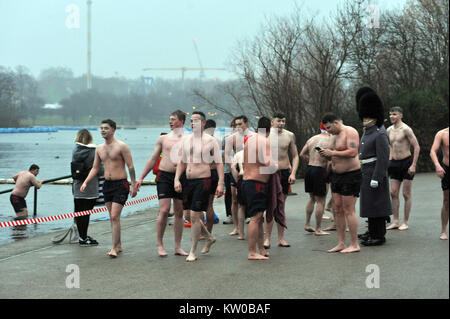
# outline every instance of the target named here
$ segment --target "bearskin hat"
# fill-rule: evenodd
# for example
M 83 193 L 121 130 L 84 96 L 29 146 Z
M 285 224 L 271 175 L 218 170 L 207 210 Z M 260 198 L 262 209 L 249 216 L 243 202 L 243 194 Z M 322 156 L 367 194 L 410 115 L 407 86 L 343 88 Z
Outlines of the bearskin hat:
M 383 104 L 376 92 L 369 88 L 366 88 L 364 93 L 360 94 L 360 98 L 357 101 L 357 108 L 360 120 L 363 120 L 363 118 L 373 118 L 377 120 L 376 124 L 379 128 L 383 124 L 384 120 L 384 109 Z M 364 87 L 357 92 L 359 93 Z
M 368 87 L 363 87 L 359 89 L 356 94 L 356 107 L 358 114 L 359 112 L 359 101 L 364 94 L 370 92 L 375 92 L 372 88 Z

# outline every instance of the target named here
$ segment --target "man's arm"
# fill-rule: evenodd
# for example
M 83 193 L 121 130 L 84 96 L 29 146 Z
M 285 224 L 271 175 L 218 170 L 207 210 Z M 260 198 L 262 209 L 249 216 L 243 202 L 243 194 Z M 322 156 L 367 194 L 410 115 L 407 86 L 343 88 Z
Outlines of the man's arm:
M 232 156 L 234 151 L 233 148 L 233 139 L 234 134 L 232 134 L 225 139 L 225 146 L 224 155 L 225 163 L 230 164 L 232 163 Z
M 90 171 L 87 177 L 80 188 L 80 191 L 83 193 L 87 185 L 94 177 L 95 175 L 96 177 L 100 168 L 101 160 L 98 153 L 98 148 L 96 148 L 93 166 Z
M 408 128 L 405 132 L 405 134 L 414 150 L 413 157 L 413 161 L 411 165 L 408 170 L 408 174 L 414 175 L 416 170 L 416 166 L 420 152 L 420 147 L 417 139 L 411 128 Z
M 136 184 L 136 189 L 139 190 L 140 186 L 141 186 L 144 179 L 153 168 L 155 165 L 157 161 L 160 156 L 162 149 L 162 136 L 157 139 L 157 141 L 153 153 L 147 162 L 145 167 L 139 179 Z
M 289 148 L 292 158 L 292 167 L 288 181 L 290 184 L 294 184 L 296 180 L 296 173 L 298 168 L 299 162 L 299 157 L 298 153 L 295 138 L 295 136 L 292 132 L 292 136 Z
M 12 177 L 15 182 L 16 182 L 18 177 L 20 173 L 18 173 L 13 176 Z
M 121 152 L 124 159 L 126 165 L 127 165 L 129 174 L 130 176 L 131 184 L 130 196 L 135 197 L 137 193 L 136 184 L 136 179 L 135 170 L 132 158 L 131 152 L 129 148 L 126 144 L 122 144 L 124 145 L 121 145 Z
M 301 151 L 299 156 L 307 163 L 309 163 L 309 141 L 311 140 L 308 140 L 305 144 Z
M 442 179 L 444 176 L 445 172 L 441 165 L 440 164 L 438 158 L 437 153 L 442 143 L 442 131 L 439 131 L 435 136 L 434 141 L 430 150 L 430 157 L 432 160 L 435 167 L 435 170 L 438 177 Z
M 224 185 L 224 165 L 222 162 L 221 149 L 221 145 L 220 140 L 216 139 L 218 138 L 213 137 L 214 143 L 213 153 L 214 159 L 215 164 L 216 162 L 216 167 L 218 174 L 219 179 L 218 184 L 216 191 L 216 194 L 218 198 L 222 196 L 223 195 Z
M 358 154 L 359 140 L 359 136 L 358 132 L 354 129 L 348 129 L 347 132 L 347 147 L 346 149 L 342 151 L 327 149 L 322 149 L 322 150 L 318 152 L 323 156 L 329 158 L 333 156 L 347 158 L 353 158 L 357 156 Z
M 40 189 L 43 183 L 43 181 L 38 181 L 34 175 L 32 175 L 31 178 L 31 183 L 36 189 Z

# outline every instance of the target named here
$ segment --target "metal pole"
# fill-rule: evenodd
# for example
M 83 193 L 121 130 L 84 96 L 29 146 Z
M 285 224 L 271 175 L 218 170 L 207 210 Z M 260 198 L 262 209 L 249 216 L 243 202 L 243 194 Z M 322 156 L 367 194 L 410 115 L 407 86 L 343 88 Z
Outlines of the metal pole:
M 34 188 L 34 208 L 33 217 L 36 217 L 37 213 L 37 196 L 38 192 L 37 192 L 38 190 L 35 186 Z

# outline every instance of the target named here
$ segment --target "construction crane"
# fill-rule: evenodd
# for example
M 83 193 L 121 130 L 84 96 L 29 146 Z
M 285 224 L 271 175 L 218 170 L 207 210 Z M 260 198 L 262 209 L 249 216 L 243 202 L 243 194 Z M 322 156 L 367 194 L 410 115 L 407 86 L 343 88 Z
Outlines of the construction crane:
M 195 49 L 199 64 L 200 68 L 202 68 L 202 70 L 200 72 L 200 79 L 204 79 L 205 76 L 202 63 L 200 57 L 199 51 L 196 43 L 196 39 L 194 36 L 193 41 L 194 47 Z
M 143 71 L 157 70 L 158 71 L 181 71 L 182 89 L 183 91 L 184 89 L 184 81 L 185 75 L 184 75 L 186 71 L 195 71 L 214 70 L 219 70 L 223 71 L 227 69 L 223 68 L 206 68 L 200 67 L 202 68 L 188 67 L 181 67 L 177 68 L 173 67 L 171 68 L 144 68 Z

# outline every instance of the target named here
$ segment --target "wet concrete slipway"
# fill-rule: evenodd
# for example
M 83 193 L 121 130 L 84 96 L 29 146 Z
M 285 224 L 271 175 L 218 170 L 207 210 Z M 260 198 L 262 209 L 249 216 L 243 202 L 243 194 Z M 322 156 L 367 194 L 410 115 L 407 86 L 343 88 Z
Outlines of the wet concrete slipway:
M 286 206 L 288 228 L 285 237 L 292 247 L 284 248 L 276 246 L 277 232 L 275 226 L 272 235 L 272 244 L 269 261 L 247 261 L 247 241 L 239 241 L 227 234 L 232 230 L 232 225 L 223 225 L 222 221 L 225 216 L 223 199 L 216 200 L 215 209 L 220 218 L 220 223 L 214 225 L 213 234 L 218 238 L 208 254 L 201 256 L 200 251 L 204 243 L 200 241 L 198 261 L 191 263 L 186 262 L 184 257 L 173 255 L 173 229 L 168 226 L 165 236 L 165 247 L 170 256 L 164 258 L 158 257 L 156 250 L 156 226 L 157 210 L 141 212 L 121 219 L 123 253 L 114 260 L 105 255 L 111 245 L 110 221 L 92 223 L 88 233 L 100 242 L 98 247 L 80 247 L 76 244 L 52 244 L 51 239 L 55 234 L 43 235 L 0 246 L 0 298 L 7 299 L 27 298 L 36 299 L 58 298 L 77 299 L 92 298 L 219 299 L 339 299 L 343 298 L 358 299 L 430 299 L 449 299 L 449 243 L 439 239 L 442 196 L 439 180 L 433 173 L 417 175 L 413 183 L 413 201 L 409 231 L 388 230 L 386 245 L 377 247 L 361 247 L 361 252 L 352 254 L 326 253 L 337 244 L 337 235 L 335 231 L 328 236 L 318 237 L 304 231 L 305 208 L 308 196 L 304 192 L 303 180 L 298 180 L 291 190 L 299 195 L 288 196 Z M 190 250 L 190 228 L 184 228 L 182 246 L 185 251 Z M 359 218 L 359 233 L 365 232 L 366 226 L 364 219 Z M 146 196 L 143 187 L 137 198 Z M 403 214 L 403 199 L 401 199 L 401 214 Z M 331 221 L 324 221 L 323 226 L 328 226 Z

